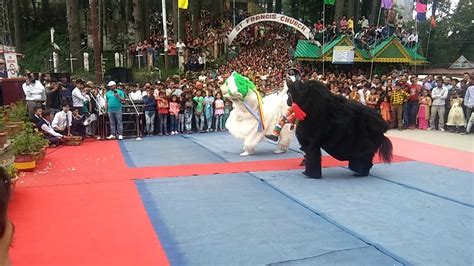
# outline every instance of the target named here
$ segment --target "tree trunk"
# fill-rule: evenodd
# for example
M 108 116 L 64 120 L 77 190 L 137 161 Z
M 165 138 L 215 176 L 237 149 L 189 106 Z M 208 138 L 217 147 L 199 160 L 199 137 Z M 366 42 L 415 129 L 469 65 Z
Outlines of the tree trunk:
M 17 53 L 22 51 L 23 38 L 22 21 L 22 19 L 23 19 L 19 11 L 19 2 L 14 0 L 13 3 L 13 17 L 14 35 L 14 39 Z
M 341 19 L 344 14 L 345 0 L 336 0 L 334 16 L 333 20 L 337 22 Z M 327 23 L 329 23 L 328 21 Z
M 20 15 L 20 19 L 22 19 L 24 23 L 22 23 L 23 28 L 23 32 L 26 32 L 30 27 L 29 23 L 30 11 L 29 4 L 28 0 L 22 0 L 21 3 L 20 9 L 21 11 Z M 17 2 L 14 0 L 13 0 L 13 2 Z
M 173 40 L 176 42 L 178 38 L 178 22 L 179 24 L 178 17 L 178 11 L 179 13 L 178 5 L 178 1 L 176 0 L 177 1 L 172 1 L 172 15 L 171 13 L 173 20 L 173 35 L 174 33 Z M 181 38 L 181 34 L 179 37 Z
M 347 13 L 347 18 L 354 17 L 355 6 L 355 2 L 360 0 L 348 0 Z
M 42 20 L 44 23 L 44 25 L 48 27 L 51 26 L 50 13 L 49 0 L 42 0 L 41 3 Z M 14 1 L 12 2 L 16 2 L 18 1 Z
M 298 18 L 298 9 L 297 0 L 291 0 L 290 3 L 290 13 L 293 18 Z
M 80 35 L 79 12 L 79 2 L 76 0 L 66 0 L 67 15 L 68 33 L 69 38 L 70 54 L 78 60 L 73 61 L 74 70 L 78 70 L 82 68 L 82 59 L 81 44 Z
M 275 13 L 282 13 L 282 0 L 276 0 L 275 7 Z
M 372 4 L 371 8 L 370 19 L 371 24 L 373 25 L 377 24 L 377 21 L 376 21 L 378 17 L 380 0 L 372 0 Z
M 267 11 L 268 13 L 272 13 L 273 11 L 273 0 L 267 0 Z
M 147 39 L 150 35 L 150 31 L 149 24 L 150 26 L 149 15 L 149 11 L 150 1 L 148 0 L 141 0 L 142 4 L 141 3 L 142 15 L 142 20 L 143 24 L 142 25 L 145 39 L 146 37 Z M 175 1 L 173 2 L 178 2 L 176 1 Z
M 143 9 L 141 5 L 143 1 L 139 0 L 133 0 L 133 16 L 135 20 L 135 25 L 136 39 L 140 41 L 143 41 L 145 37 L 143 21 Z
M 195 38 L 197 37 L 199 22 L 200 10 L 198 5 L 198 1 L 190 1 L 191 7 L 191 11 L 192 29 L 192 34 L 193 38 Z
M 129 23 L 131 19 L 132 15 L 132 6 L 130 2 L 132 0 L 124 0 L 125 4 L 125 17 L 127 22 Z
M 360 8 L 361 4 L 359 0 L 356 0 L 355 2 L 354 19 L 354 27 L 356 27 L 357 23 L 357 22 L 360 18 Z M 354 29 L 353 29 L 354 31 L 356 30 Z

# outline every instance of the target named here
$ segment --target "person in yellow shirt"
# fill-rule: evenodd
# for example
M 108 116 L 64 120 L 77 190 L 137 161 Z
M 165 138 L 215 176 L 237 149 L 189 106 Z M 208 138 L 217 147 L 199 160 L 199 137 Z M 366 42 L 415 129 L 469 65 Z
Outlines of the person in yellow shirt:
M 352 17 L 350 17 L 347 22 L 348 24 L 348 30 L 353 32 L 352 33 L 353 35 L 355 31 L 354 26 L 354 18 Z
M 403 103 L 407 101 L 410 95 L 405 91 L 401 89 L 399 84 L 395 84 L 392 91 L 390 99 L 391 100 L 392 122 L 392 127 L 395 127 L 395 125 L 398 125 L 398 129 L 401 130 L 403 129 Z

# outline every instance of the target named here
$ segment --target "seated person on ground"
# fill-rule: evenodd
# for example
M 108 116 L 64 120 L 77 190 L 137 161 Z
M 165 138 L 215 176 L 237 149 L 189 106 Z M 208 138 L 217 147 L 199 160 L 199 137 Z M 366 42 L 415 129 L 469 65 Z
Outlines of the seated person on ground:
M 33 115 L 30 119 L 35 125 L 38 124 L 38 121 L 39 123 L 42 117 L 42 113 L 43 111 L 42 107 L 35 107 L 34 110 L 35 111 Z
M 70 108 L 68 103 L 63 103 L 62 106 L 62 111 L 58 112 L 54 115 L 54 118 L 51 124 L 52 128 L 57 132 L 63 135 L 71 135 L 72 116 L 72 112 L 68 109 Z
M 46 139 L 50 142 L 50 146 L 56 146 L 61 144 L 62 142 L 63 135 L 57 132 L 55 132 L 51 125 L 52 118 L 52 114 L 51 111 L 47 110 L 43 112 L 43 116 L 40 121 L 41 122 L 38 122 L 37 126 L 41 131 Z
M 72 117 L 71 134 L 75 136 L 80 136 L 84 138 L 85 136 L 86 127 L 84 125 L 84 121 L 83 116 L 80 115 L 79 108 L 78 110 L 77 108 L 72 111 Z

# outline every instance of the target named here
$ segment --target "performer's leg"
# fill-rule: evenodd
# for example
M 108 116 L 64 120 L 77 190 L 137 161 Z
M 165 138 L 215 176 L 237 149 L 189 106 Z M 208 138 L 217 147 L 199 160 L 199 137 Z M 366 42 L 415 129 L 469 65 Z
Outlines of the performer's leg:
M 319 147 L 315 148 L 307 151 L 305 158 L 305 170 L 303 174 L 311 178 L 313 178 L 318 179 L 322 177 L 321 164 L 321 152 Z

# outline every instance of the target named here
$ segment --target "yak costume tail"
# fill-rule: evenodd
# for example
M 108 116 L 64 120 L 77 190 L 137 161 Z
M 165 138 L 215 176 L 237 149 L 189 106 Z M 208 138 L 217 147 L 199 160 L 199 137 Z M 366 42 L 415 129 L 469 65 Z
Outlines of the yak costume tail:
M 378 149 L 379 155 L 379 157 L 382 161 L 386 163 L 390 163 L 392 161 L 393 155 L 393 146 L 391 141 L 385 136 L 384 136 L 381 144 Z

